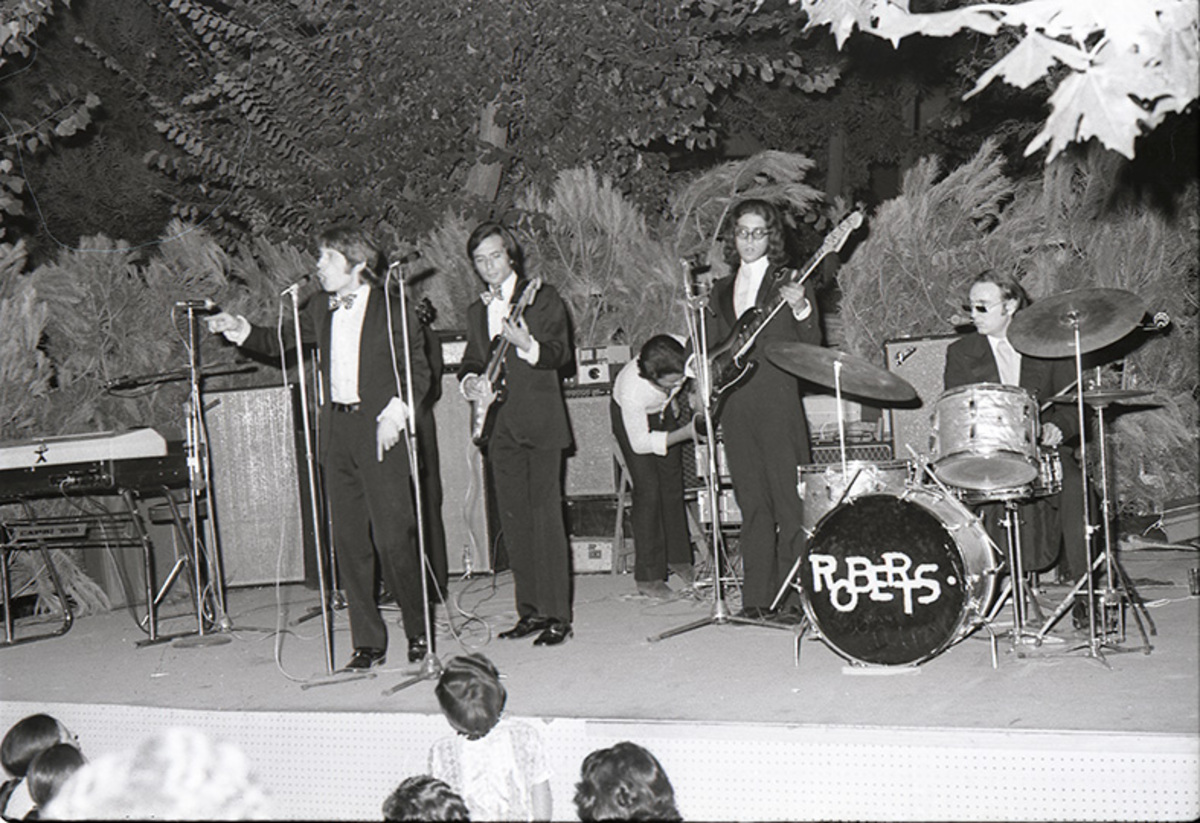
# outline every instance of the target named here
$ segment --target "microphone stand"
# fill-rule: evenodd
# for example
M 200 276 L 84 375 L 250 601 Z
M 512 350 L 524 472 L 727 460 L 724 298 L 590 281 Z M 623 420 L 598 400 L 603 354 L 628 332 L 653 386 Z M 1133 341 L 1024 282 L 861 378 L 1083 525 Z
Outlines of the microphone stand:
M 756 625 L 786 630 L 793 627 L 731 614 L 725 602 L 721 572 L 724 565 L 724 550 L 719 509 L 719 485 L 715 423 L 710 400 L 713 394 L 712 379 L 706 330 L 702 314 L 709 301 L 710 293 L 697 295 L 692 286 L 690 264 L 685 260 L 681 260 L 684 276 L 685 299 L 689 308 L 688 321 L 689 335 L 693 343 L 698 381 L 703 402 L 707 471 L 705 492 L 708 498 L 712 522 L 713 603 L 708 617 L 679 626 L 647 638 L 649 642 L 655 642 L 706 626 L 731 624 Z
M 146 614 L 150 637 L 138 646 L 197 636 L 178 645 L 221 645 L 231 641 L 228 635 L 217 636 L 210 634 L 205 619 L 205 606 L 211 586 L 212 625 L 219 631 L 227 631 L 232 627 L 225 608 L 225 590 L 219 544 L 214 522 L 215 502 L 212 490 L 200 384 L 201 374 L 195 306 L 189 303 L 187 307 L 187 336 L 189 393 L 185 406 L 185 454 L 188 470 L 187 516 L 188 520 L 187 540 L 188 544 L 187 557 L 179 559 L 157 596 L 151 597 Z M 158 614 L 157 608 L 187 563 L 191 563 L 192 585 L 197 624 L 196 631 L 164 636 L 157 633 Z M 199 494 L 203 489 L 208 495 L 208 511 L 205 528 L 206 534 L 202 537 L 200 519 Z M 203 554 L 207 568 L 207 584 L 201 572 L 200 560 Z M 178 525 L 178 514 L 173 500 L 167 498 L 169 503 Z M 174 372 L 174 379 L 179 379 L 179 372 Z M 148 591 L 153 582 L 148 580 Z
M 282 293 L 291 296 L 294 338 L 296 342 L 297 366 L 301 399 L 301 410 L 309 493 L 317 571 L 325 655 L 326 675 L 332 675 L 334 671 L 333 662 L 332 617 L 329 607 L 328 589 L 325 574 L 325 554 L 322 537 L 322 522 L 319 511 L 319 502 L 307 387 L 301 332 L 298 300 L 299 284 L 294 284 Z
M 433 568 L 426 555 L 426 539 L 423 512 L 423 495 L 419 469 L 419 453 L 416 430 L 417 409 L 413 388 L 411 341 L 408 317 L 407 292 L 403 277 L 397 277 L 400 300 L 405 374 L 405 401 L 408 407 L 409 419 L 405 428 L 405 441 L 408 454 L 414 499 L 414 507 L 417 529 L 417 549 L 422 589 L 422 613 L 426 637 L 426 654 L 419 669 L 403 681 L 383 691 L 383 695 L 388 696 L 424 680 L 437 680 L 443 672 L 443 667 L 434 650 L 433 625 L 429 594 L 429 578 Z M 388 293 L 387 286 L 393 270 L 400 268 L 404 264 L 402 260 L 390 265 L 384 281 L 385 300 Z M 394 336 L 389 335 L 389 341 L 394 347 Z M 393 365 L 397 354 L 393 347 Z M 398 393 L 401 388 L 396 374 Z

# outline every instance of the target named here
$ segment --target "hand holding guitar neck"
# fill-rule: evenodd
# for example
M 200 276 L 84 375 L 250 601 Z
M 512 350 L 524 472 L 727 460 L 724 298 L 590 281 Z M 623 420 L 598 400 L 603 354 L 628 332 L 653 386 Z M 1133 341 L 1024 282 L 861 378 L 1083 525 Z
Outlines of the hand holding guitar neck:
M 542 283 L 541 278 L 534 278 L 527 283 L 518 301 L 511 309 L 504 321 L 502 334 L 497 340 L 485 372 L 471 389 L 471 394 L 479 393 L 479 398 L 471 401 L 471 433 L 473 442 L 478 446 L 483 446 L 489 438 L 495 417 L 495 410 L 504 402 L 504 359 L 510 345 L 517 345 L 525 351 L 532 343 L 532 337 L 523 318 L 525 310 L 532 304 Z

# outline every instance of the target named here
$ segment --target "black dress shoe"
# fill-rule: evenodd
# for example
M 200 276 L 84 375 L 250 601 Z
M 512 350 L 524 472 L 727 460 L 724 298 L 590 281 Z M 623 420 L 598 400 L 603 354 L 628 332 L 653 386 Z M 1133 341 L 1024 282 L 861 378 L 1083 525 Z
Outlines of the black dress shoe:
M 355 650 L 353 655 L 349 662 L 345 665 L 341 671 L 362 671 L 370 669 L 383 664 L 386 660 L 386 653 L 384 650 L 374 649 L 360 648 Z
M 561 644 L 565 639 L 573 634 L 573 629 L 570 623 L 564 621 L 552 620 L 550 623 L 534 641 L 534 646 L 549 646 Z
M 555 622 L 550 618 L 538 615 L 527 615 L 520 618 L 517 623 L 509 630 L 499 633 L 498 637 L 505 639 L 519 639 L 548 628 Z
M 416 662 L 422 660 L 429 651 L 427 641 L 423 636 L 413 637 L 408 639 L 408 662 Z

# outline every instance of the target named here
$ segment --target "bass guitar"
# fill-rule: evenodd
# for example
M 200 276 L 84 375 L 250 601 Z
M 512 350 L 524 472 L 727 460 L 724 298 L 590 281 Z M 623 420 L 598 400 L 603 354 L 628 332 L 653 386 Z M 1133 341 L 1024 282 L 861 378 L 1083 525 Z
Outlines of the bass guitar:
M 787 303 L 779 292 L 778 286 L 789 282 L 801 287 L 825 257 L 841 249 L 850 234 L 863 223 L 862 211 L 855 211 L 841 221 L 827 237 L 802 270 L 793 269 L 785 273 L 774 290 L 767 307 L 752 306 L 740 316 L 730 334 L 719 344 L 710 351 L 709 359 L 712 390 L 709 405 L 711 416 L 715 424 L 722 407 L 731 392 L 749 378 L 758 366 L 757 360 L 750 360 L 749 356 L 761 331 Z
M 483 376 L 489 392 L 483 399 L 471 402 L 471 437 L 475 445 L 482 447 L 488 440 L 495 421 L 496 411 L 505 401 L 504 359 L 511 345 L 510 341 L 504 336 L 496 338 L 496 343 Z M 520 322 L 528 306 L 532 304 L 542 284 L 541 278 L 535 278 L 528 281 L 517 302 L 510 310 L 506 318 L 515 324 Z

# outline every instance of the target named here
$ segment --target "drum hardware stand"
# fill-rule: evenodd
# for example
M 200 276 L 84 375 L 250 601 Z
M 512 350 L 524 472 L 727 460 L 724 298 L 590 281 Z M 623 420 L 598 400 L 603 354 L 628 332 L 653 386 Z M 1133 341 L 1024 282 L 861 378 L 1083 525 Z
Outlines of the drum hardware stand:
M 721 536 L 719 505 L 719 485 L 715 429 L 711 406 L 712 388 L 707 337 L 704 324 L 699 316 L 708 304 L 709 293 L 697 294 L 693 291 L 689 262 L 681 261 L 684 272 L 685 297 L 689 308 L 687 315 L 689 335 L 695 344 L 694 361 L 697 367 L 696 378 L 699 384 L 704 410 L 706 458 L 708 469 L 704 491 L 708 496 L 712 519 L 713 602 L 710 615 L 706 618 L 676 627 L 647 638 L 648 642 L 656 642 L 706 626 L 732 624 L 762 626 L 790 631 L 791 626 L 738 616 L 730 613 L 725 601 L 721 571 L 725 564 L 724 542 Z
M 1145 606 L 1114 554 L 1111 536 L 1111 506 L 1109 490 L 1107 439 L 1105 409 L 1110 402 L 1099 400 L 1091 402 L 1096 407 L 1100 450 L 1101 492 L 1101 525 L 1088 528 L 1088 534 L 1095 530 L 1103 530 L 1104 550 L 1089 565 L 1088 573 L 1077 582 L 1047 624 L 1057 620 L 1068 610 L 1086 582 L 1088 590 L 1089 630 L 1089 645 L 1073 647 L 1072 651 L 1087 647 L 1107 665 L 1098 649 L 1104 645 L 1112 651 L 1134 651 L 1113 645 L 1108 639 L 1110 634 L 1117 634 L 1117 642 L 1125 640 L 1125 615 L 1123 606 L 1127 602 L 1131 605 L 1136 624 L 1143 641 L 1141 648 L 1144 654 L 1151 654 L 1152 648 L 1145 624 L 1149 624 L 1149 635 L 1157 635 L 1156 627 Z M 1095 570 L 1103 562 L 1105 567 L 1105 587 L 1103 591 L 1098 590 L 1094 583 Z M 1086 463 L 1084 466 L 1084 509 L 1086 514 L 1088 505 Z M 1110 632 L 1108 617 L 1110 607 L 1117 612 L 1114 629 Z M 1102 620 L 1098 620 L 1094 612 L 1097 599 L 1103 607 Z M 1078 392 L 1078 403 L 1085 403 L 1085 392 Z
M 1084 556 L 1090 558 L 1091 538 L 1092 532 L 1088 488 L 1087 440 L 1083 375 L 1080 333 L 1081 317 L 1079 311 L 1073 310 L 1067 313 L 1066 319 L 1072 329 L 1077 391 L 1076 401 L 1080 438 L 1080 459 L 1082 478 L 1082 485 L 1084 533 Z M 1087 645 L 1073 647 L 1067 652 L 1087 648 L 1089 657 L 1097 660 L 1107 668 L 1111 668 L 1101 650 L 1101 639 L 1098 635 L 1094 596 L 1094 563 L 1088 563 L 1085 573 L 1072 591 L 1038 633 L 1037 640 L 1042 640 L 1053 624 L 1070 606 L 1077 591 L 1085 585 L 1088 592 L 1089 638 Z
M 196 639 L 187 641 L 185 645 L 221 645 L 231 641 L 227 632 L 233 627 L 226 611 L 226 597 L 221 552 L 215 524 L 215 508 L 211 485 L 210 461 L 202 401 L 198 335 L 196 317 L 197 306 L 190 301 L 186 303 L 189 395 L 185 405 L 186 430 L 185 451 L 188 470 L 187 516 L 188 520 L 187 549 L 184 555 L 178 557 L 172 570 L 158 593 L 148 604 L 146 620 L 150 637 L 136 644 L 142 646 L 197 635 Z M 185 566 L 191 564 L 190 580 L 197 620 L 197 631 L 161 637 L 157 630 L 158 615 L 157 608 Z M 208 598 L 211 591 L 212 621 L 219 635 L 210 633 L 205 623 L 205 602 Z M 200 522 L 199 494 L 203 491 L 208 497 L 208 510 L 203 528 Z M 168 496 L 175 524 L 179 528 L 179 515 L 173 500 Z M 201 574 L 201 556 L 206 561 L 207 586 Z
M 426 551 L 426 538 L 423 511 L 422 483 L 420 478 L 416 423 L 418 411 L 413 389 L 411 342 L 408 318 L 407 291 L 404 279 L 401 275 L 397 278 L 400 301 L 405 375 L 404 388 L 409 417 L 404 433 L 414 498 L 413 503 L 417 529 L 417 542 L 418 566 L 422 587 L 422 618 L 425 626 L 426 652 L 419 669 L 405 680 L 383 691 L 383 696 L 388 696 L 424 680 L 437 681 L 443 672 L 443 667 L 434 650 L 433 617 L 429 594 L 429 580 L 434 571 Z M 393 272 L 404 264 L 403 259 L 388 266 L 383 291 L 386 299 L 388 294 L 387 281 Z M 394 347 L 394 336 L 389 334 L 393 367 L 395 368 L 397 353 Z M 398 396 L 401 389 L 399 374 L 394 372 Z M 393 593 L 398 599 L 400 593 Z

